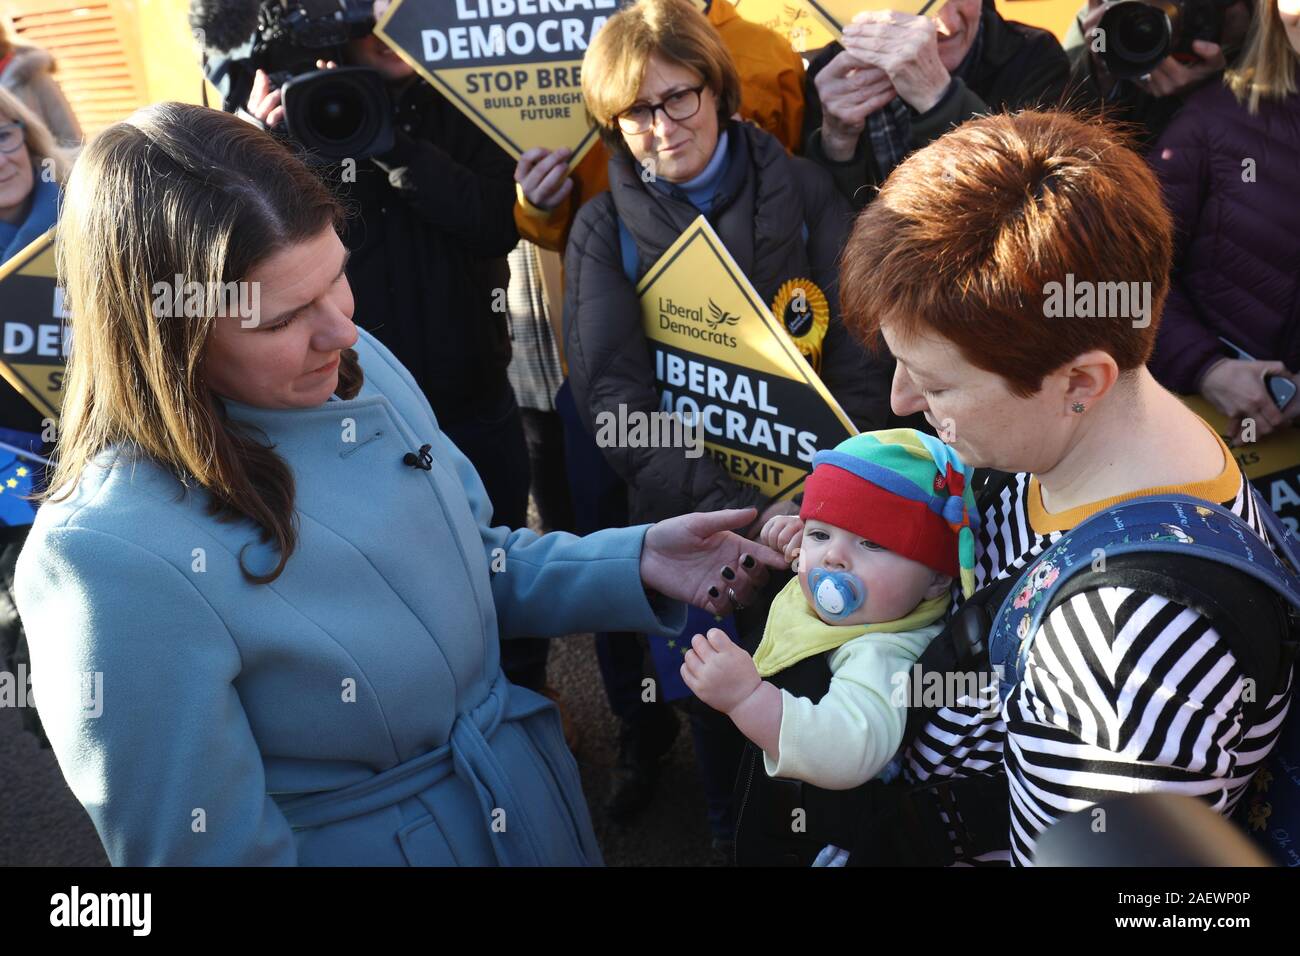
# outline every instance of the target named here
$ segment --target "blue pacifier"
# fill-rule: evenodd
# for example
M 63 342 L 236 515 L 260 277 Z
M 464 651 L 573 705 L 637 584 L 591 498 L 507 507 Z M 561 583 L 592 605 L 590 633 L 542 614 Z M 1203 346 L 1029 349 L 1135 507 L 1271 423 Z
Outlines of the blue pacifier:
M 845 571 L 831 571 L 821 568 L 814 568 L 809 574 L 809 586 L 818 609 L 828 618 L 841 619 L 853 613 L 862 606 L 866 598 L 866 587 L 855 575 Z

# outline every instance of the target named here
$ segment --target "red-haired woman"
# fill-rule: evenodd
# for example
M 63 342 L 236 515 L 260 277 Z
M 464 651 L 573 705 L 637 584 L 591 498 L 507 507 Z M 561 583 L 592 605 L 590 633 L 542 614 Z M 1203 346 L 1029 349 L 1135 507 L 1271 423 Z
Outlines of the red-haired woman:
M 1173 230 L 1155 177 L 1145 162 L 1106 127 L 1062 114 L 1029 112 L 975 119 L 905 160 L 857 222 L 844 254 L 841 284 L 845 318 L 867 341 L 883 341 L 898 360 L 890 401 L 896 414 L 923 413 L 969 464 L 1008 473 L 998 495 L 984 494 L 976 549 L 977 588 L 1015 580 L 1033 559 L 1086 518 L 1133 497 L 1178 492 L 1226 507 L 1260 533 L 1252 491 L 1220 437 L 1146 370 L 1168 285 Z M 959 695 L 931 714 L 903 755 L 904 773 L 915 784 L 991 776 L 1002 795 L 965 805 L 955 786 L 960 817 L 947 817 L 960 845 L 948 855 L 1031 862 L 1039 835 L 1057 819 L 1114 795 L 1159 790 L 1199 796 L 1222 814 L 1231 811 L 1273 745 L 1290 696 L 1289 674 L 1252 704 L 1244 666 L 1203 613 L 1141 587 L 1086 586 L 1057 605 L 1034 633 L 1023 677 L 1004 701 Z

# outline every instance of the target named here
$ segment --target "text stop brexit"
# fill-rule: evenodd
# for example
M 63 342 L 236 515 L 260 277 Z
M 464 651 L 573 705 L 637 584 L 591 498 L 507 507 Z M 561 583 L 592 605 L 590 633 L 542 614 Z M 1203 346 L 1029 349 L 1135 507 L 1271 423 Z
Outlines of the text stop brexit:
M 466 92 L 470 94 L 519 90 L 567 88 L 580 89 L 580 66 L 540 67 L 532 71 L 520 69 L 512 70 L 481 71 L 468 74 Z M 536 77 L 531 82 L 529 77 Z

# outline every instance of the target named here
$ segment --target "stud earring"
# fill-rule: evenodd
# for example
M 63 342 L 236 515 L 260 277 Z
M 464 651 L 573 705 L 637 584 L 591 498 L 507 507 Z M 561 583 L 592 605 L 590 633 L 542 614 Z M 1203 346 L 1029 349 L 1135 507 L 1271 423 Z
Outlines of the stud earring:
M 1075 402 L 1072 406 L 1072 411 L 1076 413 L 1081 414 L 1085 411 L 1085 407 L 1083 403 L 1079 402 Z

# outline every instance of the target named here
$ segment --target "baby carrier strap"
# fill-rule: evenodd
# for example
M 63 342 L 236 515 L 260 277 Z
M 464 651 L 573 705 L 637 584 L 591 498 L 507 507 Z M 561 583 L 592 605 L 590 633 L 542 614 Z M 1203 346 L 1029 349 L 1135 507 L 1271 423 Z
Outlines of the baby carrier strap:
M 1108 586 L 1125 587 L 1177 601 L 1209 618 L 1233 652 L 1244 674 L 1256 683 L 1255 707 L 1261 707 L 1286 685 L 1297 646 L 1290 636 L 1292 612 L 1300 608 L 1300 577 L 1241 518 L 1221 506 L 1185 495 L 1160 495 L 1130 499 L 1093 516 L 1065 534 L 1025 569 L 1009 602 L 1004 602 L 993 624 L 988 643 L 990 664 L 1000 677 L 1000 696 L 1004 701 L 1021 681 L 1033 642 L 1047 614 L 1077 592 Z M 1296 540 L 1256 495 L 1255 504 L 1281 551 L 1296 563 Z
M 1285 562 L 1238 516 L 1216 504 L 1183 495 L 1148 496 L 1123 502 L 1094 516 L 1061 537 L 1020 573 L 989 585 L 968 600 L 921 657 L 922 673 L 991 671 L 998 683 L 998 702 L 1005 701 L 1022 678 L 1035 635 L 1050 612 L 1077 593 L 1102 587 L 1125 587 L 1174 600 L 1207 617 L 1233 653 L 1244 676 L 1254 681 L 1255 694 L 1246 704 L 1246 721 L 1257 721 L 1271 698 L 1286 689 L 1297 653 L 1297 610 L 1300 606 L 1300 543 L 1252 488 L 1259 519 Z M 1009 820 L 1005 774 L 933 780 L 924 785 L 898 788 L 898 807 L 889 817 L 866 822 L 859 829 L 868 851 L 880 849 L 880 833 L 898 829 L 912 856 L 933 866 L 1006 846 Z M 904 748 L 937 712 L 937 706 L 910 709 Z M 1015 476 L 992 476 L 979 491 L 982 512 Z M 1289 725 L 1277 747 L 1296 746 L 1300 729 Z M 1279 818 L 1295 810 L 1287 793 L 1276 800 Z M 956 834 L 956 848 L 946 831 Z

